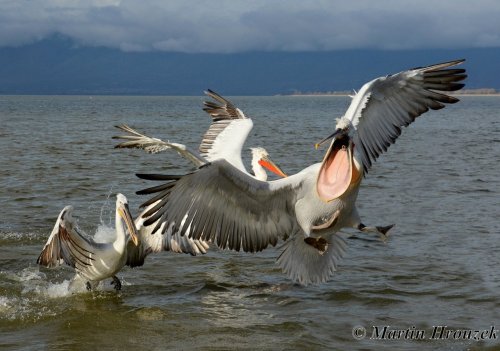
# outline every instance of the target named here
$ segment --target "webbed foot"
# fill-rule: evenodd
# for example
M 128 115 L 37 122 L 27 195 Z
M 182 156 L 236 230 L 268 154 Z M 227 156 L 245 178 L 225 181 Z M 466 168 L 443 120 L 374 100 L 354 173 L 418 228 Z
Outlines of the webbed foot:
M 361 223 L 361 224 L 358 225 L 358 229 L 361 231 L 366 232 L 371 232 L 378 233 L 380 236 L 381 240 L 385 242 L 388 239 L 389 235 L 388 231 L 396 225 L 394 224 L 386 226 L 382 226 L 368 227 Z
M 312 237 L 308 237 L 304 239 L 304 240 L 306 244 L 310 245 L 318 250 L 319 254 L 322 255 L 327 251 L 328 247 L 328 241 L 325 239 L 321 237 L 316 238 Z
M 121 281 L 115 276 L 112 277 L 113 280 L 111 281 L 111 285 L 114 285 L 114 289 L 117 291 L 120 291 L 122 287 Z

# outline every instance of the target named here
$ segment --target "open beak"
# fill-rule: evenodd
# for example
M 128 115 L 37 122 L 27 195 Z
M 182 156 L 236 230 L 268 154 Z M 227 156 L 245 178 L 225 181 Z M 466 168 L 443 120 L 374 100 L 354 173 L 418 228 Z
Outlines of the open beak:
M 260 165 L 265 168 L 272 172 L 281 177 L 287 177 L 287 176 L 268 156 L 264 156 L 266 157 L 263 157 L 258 161 L 259 165 Z
M 337 129 L 336 131 L 329 136 L 323 139 L 319 142 L 315 144 L 315 148 L 316 150 L 323 144 L 329 140 L 333 138 L 338 135 L 341 131 L 341 129 Z
M 328 202 L 335 200 L 344 194 L 347 190 L 352 182 L 353 170 L 353 157 L 352 155 L 353 145 L 351 140 L 345 141 L 346 136 L 342 136 L 340 128 L 332 134 L 315 145 L 319 146 L 330 139 L 333 139 L 325 155 L 321 165 L 316 184 L 317 192 L 321 200 Z
M 131 216 L 128 206 L 126 203 L 121 205 L 118 212 L 124 221 L 127 227 L 132 240 L 136 247 L 139 245 L 139 240 L 137 230 Z

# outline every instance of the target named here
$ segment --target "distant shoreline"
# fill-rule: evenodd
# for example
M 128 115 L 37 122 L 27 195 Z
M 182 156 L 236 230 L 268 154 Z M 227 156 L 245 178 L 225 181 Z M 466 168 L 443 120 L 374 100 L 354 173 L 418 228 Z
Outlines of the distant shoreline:
M 500 92 L 495 89 L 489 88 L 483 88 L 479 89 L 465 89 L 454 92 L 447 93 L 450 95 L 457 96 L 500 96 Z M 346 91 L 319 92 L 300 92 L 299 91 L 283 96 L 348 96 L 356 94 L 353 90 L 352 92 Z

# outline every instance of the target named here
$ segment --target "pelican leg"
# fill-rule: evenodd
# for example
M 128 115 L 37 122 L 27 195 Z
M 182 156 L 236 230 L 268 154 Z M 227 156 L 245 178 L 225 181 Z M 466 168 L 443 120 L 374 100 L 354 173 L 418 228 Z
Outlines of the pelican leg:
M 357 228 L 358 229 L 363 232 L 371 232 L 378 233 L 383 241 L 386 241 L 389 235 L 388 232 L 395 224 L 390 225 L 386 226 L 380 226 L 370 227 L 366 226 L 362 223 L 360 223 Z
M 308 237 L 304 239 L 305 243 L 306 243 L 317 249 L 320 255 L 322 255 L 327 251 L 328 247 L 328 241 L 325 239 L 321 237 L 316 238 L 312 237 Z
M 100 282 L 92 281 L 86 281 L 86 285 L 85 283 L 86 288 L 88 291 L 92 291 L 96 289 L 98 287 L 99 283 Z
M 121 281 L 115 276 L 113 276 L 112 279 L 113 279 L 111 283 L 111 285 L 114 285 L 114 289 L 117 291 L 120 291 L 122 286 Z

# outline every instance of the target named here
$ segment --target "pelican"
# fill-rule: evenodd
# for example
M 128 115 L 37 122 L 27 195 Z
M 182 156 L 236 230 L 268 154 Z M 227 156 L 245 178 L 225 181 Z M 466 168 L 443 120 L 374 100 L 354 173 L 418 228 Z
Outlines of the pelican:
M 122 269 L 126 263 L 133 262 L 134 258 L 129 258 L 127 248 L 133 249 L 139 245 L 139 238 L 130 213 L 126 196 L 117 193 L 116 206 L 116 216 L 115 221 L 116 239 L 111 243 L 98 243 L 78 230 L 76 223 L 72 216 L 73 206 L 67 206 L 61 211 L 49 238 L 37 260 L 38 264 L 49 268 L 56 267 L 64 263 L 74 268 L 76 272 L 75 278 L 83 279 L 89 291 L 95 289 L 101 280 L 112 278 L 115 290 L 121 290 L 121 281 L 116 277 L 116 273 Z
M 346 227 L 365 229 L 355 204 L 361 182 L 374 162 L 401 134 L 401 128 L 410 124 L 419 116 L 430 109 L 437 110 L 460 100 L 441 92 L 459 90 L 465 85 L 460 82 L 466 78 L 465 69 L 449 68 L 465 61 L 463 59 L 412 69 L 370 81 L 364 85 L 353 98 L 345 114 L 334 123 L 333 133 L 317 145 L 332 139 L 322 162 L 311 165 L 295 175 L 269 182 L 263 182 L 249 176 L 223 159 L 216 160 L 194 172 L 183 176 L 136 174 L 139 178 L 166 181 L 163 185 L 137 192 L 143 194 L 155 194 L 155 205 L 142 215 L 145 226 L 151 226 L 153 235 L 167 231 L 196 240 L 211 242 L 223 249 L 242 250 L 246 252 L 256 252 L 277 244 L 280 239 L 284 239 L 283 249 L 276 262 L 289 278 L 303 285 L 323 283 L 331 278 L 347 246 L 338 231 Z
M 133 148 L 142 149 L 149 153 L 155 154 L 167 150 L 173 150 L 196 166 L 200 167 L 209 163 L 209 159 L 213 158 L 216 159 L 221 157 L 209 154 L 206 159 L 205 157 L 188 148 L 186 145 L 167 141 L 145 135 L 125 124 L 123 124 L 115 127 L 130 134 L 128 135 L 116 136 L 112 139 L 125 139 L 126 141 L 116 145 L 115 148 Z M 253 174 L 249 174 L 260 180 L 265 182 L 268 178 L 266 169 L 281 177 L 288 176 L 282 171 L 280 167 L 276 165 L 265 148 L 261 147 L 251 147 L 250 149 L 252 156 L 251 164 Z M 241 160 L 240 165 L 243 166 L 243 171 L 247 172 Z M 231 143 L 227 146 L 231 151 Z
M 243 146 L 249 134 L 253 127 L 253 121 L 231 102 L 213 91 L 209 89 L 204 93 L 216 101 L 204 101 L 205 107 L 202 109 L 212 117 L 212 123 L 203 138 L 199 148 L 201 156 L 210 162 L 220 159 L 225 159 L 236 168 L 248 174 L 242 160 L 241 154 Z M 252 154 L 252 168 L 255 178 L 263 181 L 267 181 L 267 174 L 263 167 L 267 169 L 281 177 L 286 177 L 286 175 L 270 158 L 268 152 L 262 147 L 251 148 Z
M 137 131 L 126 125 L 115 126 L 129 135 L 116 136 L 112 138 L 127 140 L 117 145 L 114 148 L 137 148 L 142 149 L 149 153 L 157 153 L 172 149 L 198 167 L 202 166 L 212 161 L 223 158 L 243 172 L 248 173 L 242 161 L 241 152 L 244 144 L 253 126 L 252 119 L 248 117 L 230 101 L 211 90 L 209 89 L 204 93 L 215 101 L 204 101 L 204 109 L 212 118 L 212 123 L 204 135 L 199 148 L 200 153 L 195 152 L 183 144 L 162 141 L 161 139 L 150 137 Z M 252 153 L 252 171 L 256 179 L 267 181 L 266 169 L 281 177 L 286 177 L 285 173 L 273 162 L 268 153 L 263 147 L 254 147 L 250 149 Z
M 126 125 L 115 126 L 128 134 L 112 138 L 126 140 L 114 148 L 138 148 L 154 154 L 167 150 L 173 150 L 186 159 L 190 161 L 197 167 L 202 167 L 217 159 L 225 159 L 236 168 L 256 179 L 266 181 L 268 177 L 266 169 L 281 177 L 287 176 L 273 161 L 266 150 L 261 147 L 254 147 L 250 148 L 252 155 L 251 165 L 253 174 L 248 173 L 242 161 L 241 152 L 244 143 L 253 126 L 253 121 L 231 102 L 209 89 L 204 93 L 216 101 L 204 101 L 204 109 L 212 118 L 212 123 L 203 137 L 198 153 L 190 149 L 186 145 L 167 141 L 145 135 Z M 194 240 L 166 229 L 163 235 L 151 235 L 152 226 L 143 226 L 144 218 L 155 206 L 158 200 L 154 198 L 144 204 L 145 209 L 134 221 L 139 234 L 141 245 L 130 254 L 135 259 L 128 263 L 132 266 L 139 266 L 143 264 L 146 256 L 153 252 L 170 251 L 195 255 L 206 253 L 210 245 L 204 240 L 198 239 Z

